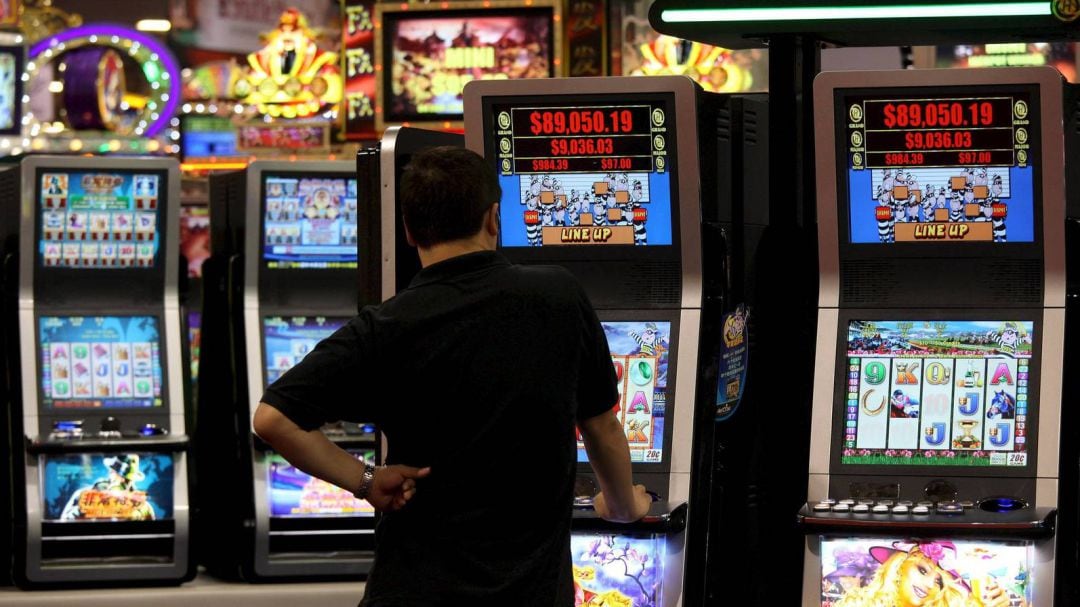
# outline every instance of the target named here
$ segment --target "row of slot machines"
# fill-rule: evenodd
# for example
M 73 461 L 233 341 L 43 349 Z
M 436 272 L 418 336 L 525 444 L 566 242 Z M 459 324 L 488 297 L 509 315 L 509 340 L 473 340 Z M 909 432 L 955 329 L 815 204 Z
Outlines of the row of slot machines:
M 215 575 L 252 581 L 363 577 L 372 564 L 377 516 L 369 504 L 294 468 L 251 433 L 251 416 L 264 388 L 364 306 L 392 296 L 419 268 L 418 257 L 405 244 L 394 193 L 401 169 L 415 151 L 435 145 L 465 145 L 494 159 L 504 188 L 502 252 L 518 263 L 560 263 L 578 275 L 601 315 L 621 384 L 617 412 L 627 432 L 636 477 L 660 497 L 644 521 L 625 527 L 602 522 L 590 509 L 595 488 L 581 444 L 574 543 L 576 581 L 581 596 L 622 596 L 634 602 L 680 604 L 687 552 L 701 549 L 686 531 L 708 520 L 689 521 L 695 473 L 694 443 L 710 440 L 694 421 L 714 387 L 697 381 L 697 370 L 710 354 L 699 344 L 702 327 L 716 324 L 725 295 L 723 221 L 732 222 L 729 200 L 718 201 L 715 169 L 699 174 L 700 157 L 730 170 L 735 144 L 719 152 L 710 139 L 700 139 L 698 114 L 712 121 L 733 97 L 707 96 L 687 78 L 659 78 L 645 83 L 603 78 L 551 83 L 472 87 L 465 136 L 412 129 L 390 130 L 381 144 L 351 162 L 255 162 L 243 171 L 213 175 L 209 181 L 210 256 L 202 265 L 199 292 L 180 297 L 179 174 L 175 160 L 30 157 L 0 177 L 20 204 L 6 206 L 4 298 L 4 385 L 11 416 L 4 433 L 12 464 L 9 541 L 14 581 L 24 587 L 177 583 L 192 579 L 197 561 Z M 376 427 L 340 422 L 322 430 L 355 457 L 379 462 L 382 449 Z M 191 383 L 185 311 L 199 314 L 199 377 L 194 392 Z M 720 252 L 720 262 L 705 264 L 702 242 Z M 584 137 L 585 128 L 610 137 Z M 704 265 L 716 275 L 703 280 Z
M 892 72 L 821 76 L 817 83 L 818 242 L 821 271 L 813 392 L 802 397 L 782 377 L 792 362 L 792 312 L 760 316 L 749 332 L 752 370 L 744 404 L 730 419 L 716 417 L 717 390 L 731 387 L 717 360 L 726 312 L 743 299 L 772 311 L 794 277 L 763 274 L 757 261 L 814 255 L 769 236 L 766 102 L 762 98 L 707 95 L 686 78 L 475 82 L 465 89 L 465 136 L 396 128 L 351 163 L 254 163 L 246 170 L 210 178 L 211 256 L 203 266 L 200 377 L 196 412 L 185 411 L 182 321 L 176 291 L 176 164 L 168 160 L 30 159 L 0 177 L 9 198 L 22 200 L 22 216 L 6 222 L 4 280 L 5 389 L 12 413 L 6 440 L 13 456 L 10 542 L 20 585 L 184 581 L 196 558 L 217 575 L 252 580 L 360 577 L 371 567 L 377 516 L 367 504 L 292 467 L 251 433 L 251 416 L 264 388 L 363 306 L 393 296 L 420 267 L 406 243 L 394 195 L 401 169 L 415 151 L 435 145 L 463 145 L 489 158 L 502 184 L 500 251 L 515 263 L 559 263 L 580 279 L 604 326 L 620 381 L 619 415 L 630 442 L 635 478 L 660 497 L 644 521 L 631 526 L 608 525 L 589 509 L 596 486 L 581 448 L 572 546 L 578 597 L 637 605 L 699 604 L 730 597 L 733 580 L 775 579 L 744 592 L 822 607 L 957 600 L 984 605 L 1069 605 L 1076 539 L 1076 499 L 1076 450 L 1063 405 L 1062 366 L 1071 348 L 1066 318 L 1064 85 L 1052 69 Z M 383 449 L 376 427 L 337 423 L 322 431 L 358 458 L 380 460 Z M 807 489 L 783 481 L 804 465 L 798 449 L 777 449 L 770 439 L 799 433 L 810 447 Z M 810 429 L 785 428 L 781 405 L 813 409 Z

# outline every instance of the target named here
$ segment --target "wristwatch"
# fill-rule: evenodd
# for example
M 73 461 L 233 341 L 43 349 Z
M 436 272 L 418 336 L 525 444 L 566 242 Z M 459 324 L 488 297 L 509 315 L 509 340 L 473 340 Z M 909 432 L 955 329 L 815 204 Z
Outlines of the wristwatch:
M 359 487 L 353 493 L 354 497 L 363 500 L 367 499 L 373 485 L 376 467 L 370 463 L 364 462 L 364 470 Z

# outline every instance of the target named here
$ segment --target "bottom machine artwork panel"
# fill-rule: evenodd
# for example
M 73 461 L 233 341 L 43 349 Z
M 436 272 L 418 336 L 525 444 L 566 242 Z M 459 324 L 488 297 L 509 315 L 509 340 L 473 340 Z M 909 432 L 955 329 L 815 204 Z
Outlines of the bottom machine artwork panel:
M 1035 551 L 1032 542 L 875 538 L 821 538 L 822 582 L 821 607 L 876 607 L 884 605 L 931 607 L 1027 607 L 1032 605 L 1033 593 L 1031 571 L 1034 565 Z
M 173 517 L 173 458 L 171 454 L 147 453 L 85 453 L 43 457 L 44 521 L 119 520 L 135 521 L 169 519 Z
M 655 607 L 662 604 L 666 543 L 665 536 L 659 535 L 638 536 L 576 533 L 571 538 L 575 595 L 575 607 L 591 606 L 620 607 Z

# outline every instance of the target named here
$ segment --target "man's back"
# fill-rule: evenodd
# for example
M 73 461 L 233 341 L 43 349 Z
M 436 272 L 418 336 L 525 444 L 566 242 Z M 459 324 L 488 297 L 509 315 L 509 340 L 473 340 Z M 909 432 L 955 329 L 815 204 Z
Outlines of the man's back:
M 266 400 L 306 427 L 325 420 L 304 417 L 305 402 L 324 409 L 320 417 L 376 422 L 388 438 L 388 463 L 432 468 L 407 508 L 384 515 L 378 530 L 379 549 L 364 604 L 377 605 L 413 601 L 431 605 L 436 597 L 449 602 L 500 597 L 546 606 L 569 602 L 569 524 L 575 466 L 574 420 L 600 414 L 616 401 L 615 380 L 603 332 L 579 285 L 560 268 L 513 266 L 495 252 L 482 252 L 457 257 L 425 268 L 405 291 L 377 308 L 368 308 L 270 389 Z M 312 391 L 322 391 L 321 399 L 312 399 Z

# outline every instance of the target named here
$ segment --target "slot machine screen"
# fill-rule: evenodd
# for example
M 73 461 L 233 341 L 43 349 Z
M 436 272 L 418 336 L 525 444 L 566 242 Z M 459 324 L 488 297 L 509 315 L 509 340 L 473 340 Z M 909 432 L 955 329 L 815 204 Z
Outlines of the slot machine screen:
M 554 46 L 555 9 L 549 5 L 508 9 L 496 8 L 452 11 L 422 12 L 383 12 L 384 85 L 386 121 L 399 122 L 426 120 L 460 120 L 463 112 L 463 87 L 472 79 L 516 79 L 553 77 L 557 50 Z
M 62 522 L 91 521 L 139 521 L 171 519 L 173 515 L 174 464 L 172 455 L 160 453 L 89 453 L 42 456 L 43 520 Z
M 845 389 L 842 397 L 844 422 L 839 455 L 841 465 L 876 466 L 947 466 L 968 468 L 1026 468 L 1034 453 L 1032 416 L 1036 413 L 1037 401 L 1034 365 L 1035 322 L 1018 320 L 859 320 L 849 321 L 846 339 Z
M 268 483 L 270 516 L 277 518 L 297 518 L 339 516 L 374 517 L 374 509 L 367 501 L 355 498 L 351 492 L 312 476 L 294 467 L 279 454 L 273 453 L 268 456 Z M 363 461 L 374 463 L 376 454 L 371 450 L 363 451 L 349 450 L 350 454 Z
M 263 174 L 263 241 L 262 254 L 265 267 L 269 269 L 357 269 L 357 182 L 355 177 L 336 176 L 273 175 Z
M 665 421 L 669 392 L 669 355 L 673 340 L 671 323 L 666 321 L 601 321 L 610 350 L 618 381 L 619 400 L 616 406 L 616 413 L 623 427 L 630 448 L 631 462 L 635 464 L 660 464 L 664 458 Z M 588 462 L 584 443 L 578 438 L 578 463 Z
M 161 407 L 163 403 L 163 388 L 161 342 L 157 318 L 149 316 L 114 316 L 96 317 L 66 316 L 41 316 L 39 320 L 39 336 L 41 399 L 44 410 Z
M 24 51 L 22 47 L 14 47 L 0 46 L 0 134 L 16 135 L 22 131 L 23 64 L 23 55 Z
M 267 385 L 271 384 L 304 358 L 319 342 L 328 337 L 348 322 L 348 318 L 302 317 L 267 317 L 263 319 L 266 380 Z
M 1014 85 L 1008 86 L 974 86 L 953 90 L 947 88 L 851 91 L 837 91 L 837 134 L 841 171 L 838 191 L 848 204 L 841 205 L 841 225 L 851 245 L 909 245 L 917 247 L 929 243 L 990 243 L 996 248 L 1014 243 L 1034 243 L 1039 240 L 1040 124 L 1038 93 L 1033 86 Z
M 152 268 L 158 264 L 163 224 L 160 210 L 164 205 L 163 197 L 166 190 L 165 172 L 120 170 L 91 170 L 69 171 L 58 168 L 38 170 L 36 189 L 37 210 L 39 219 L 39 256 L 43 266 L 83 269 Z
M 498 99 L 486 107 L 490 126 L 487 157 L 495 159 L 502 191 L 501 208 L 501 246 L 505 248 L 554 247 L 670 247 L 675 241 L 673 213 L 677 206 L 675 186 L 675 119 L 671 95 L 642 95 L 630 101 L 610 94 L 552 101 Z

